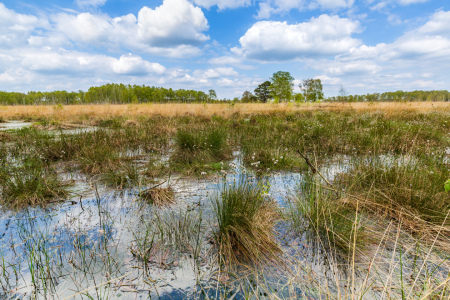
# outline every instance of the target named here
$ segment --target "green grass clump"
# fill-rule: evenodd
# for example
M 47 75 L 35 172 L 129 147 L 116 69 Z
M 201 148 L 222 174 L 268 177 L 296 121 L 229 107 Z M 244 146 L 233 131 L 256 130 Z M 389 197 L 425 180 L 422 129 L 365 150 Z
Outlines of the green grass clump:
M 335 249 L 339 250 L 341 254 L 348 254 L 353 250 L 355 245 L 357 249 L 361 249 L 366 239 L 364 228 L 360 222 L 360 217 L 356 218 L 355 211 L 338 198 L 336 194 L 322 188 L 316 177 L 307 176 L 301 182 L 298 195 L 291 203 L 287 218 L 292 224 L 294 229 L 300 234 L 304 233 L 307 228 L 311 229 L 312 236 L 320 238 L 320 244 L 328 249 Z
M 47 204 L 53 200 L 60 200 L 69 196 L 68 185 L 60 180 L 55 172 L 39 168 L 34 168 L 27 170 L 10 170 L 8 173 L 4 172 L 0 172 L 1 204 L 4 206 L 9 208 L 16 209 L 27 206 L 42 206 Z
M 106 119 L 100 120 L 97 122 L 97 126 L 101 127 L 108 128 L 118 129 L 122 127 L 123 121 L 121 118 L 109 118 L 111 119 Z
M 215 170 L 214 164 L 222 161 L 230 157 L 230 148 L 227 144 L 227 134 L 225 130 L 214 126 L 211 127 L 207 126 L 206 127 L 193 129 L 178 129 L 174 138 L 175 146 L 175 150 L 171 158 L 171 166 L 177 170 L 181 170 L 191 172 L 198 173 L 209 170 Z
M 206 146 L 205 148 L 210 151 L 214 158 L 219 159 L 227 158 L 224 152 L 226 145 L 226 143 L 227 135 L 225 131 L 217 128 L 214 128 L 206 133 Z
M 139 186 L 140 184 L 141 177 L 137 167 L 133 162 L 129 162 L 121 165 L 120 167 L 111 169 L 102 175 L 102 179 L 110 186 L 115 188 L 122 189 L 128 187 Z
M 337 182 L 350 193 L 357 195 L 362 195 L 369 200 L 379 203 L 378 207 L 394 217 L 399 217 L 402 209 L 411 213 L 402 215 L 411 221 L 412 228 L 417 221 L 422 220 L 438 225 L 442 224 L 450 207 L 450 195 L 445 192 L 443 185 L 450 175 L 448 167 L 444 162 L 444 155 L 432 154 L 420 156 L 401 156 L 393 158 L 391 162 L 383 162 L 375 157 L 368 162 L 355 163 L 353 169 L 346 173 L 338 176 Z M 450 224 L 450 220 L 447 219 L 446 225 Z
M 221 194 L 213 202 L 215 217 L 218 223 L 214 236 L 219 253 L 221 262 L 230 268 L 233 264 L 240 263 L 250 263 L 254 265 L 260 265 L 268 263 L 280 263 L 279 256 L 281 251 L 274 238 L 273 229 L 274 225 L 279 221 L 280 217 L 276 204 L 273 200 L 264 195 L 261 187 L 253 183 L 243 182 L 224 187 Z

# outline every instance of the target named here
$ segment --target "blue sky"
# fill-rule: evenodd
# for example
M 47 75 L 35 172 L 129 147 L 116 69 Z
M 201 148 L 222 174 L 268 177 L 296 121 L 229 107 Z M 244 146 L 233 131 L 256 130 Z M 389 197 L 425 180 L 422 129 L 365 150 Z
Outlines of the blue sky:
M 294 76 L 296 87 L 302 79 L 321 78 L 326 96 L 337 95 L 341 85 L 351 94 L 420 89 L 450 89 L 450 1 L 446 0 L 160 0 L 151 1 L 109 0 L 71 0 L 67 1 L 9 0 L 0 2 L 0 90 L 11 91 L 87 90 L 90 86 L 111 83 L 140 84 L 177 88 L 204 90 L 215 89 L 219 98 L 240 97 L 245 90 L 253 91 L 259 83 L 269 79 L 275 71 L 288 71 Z

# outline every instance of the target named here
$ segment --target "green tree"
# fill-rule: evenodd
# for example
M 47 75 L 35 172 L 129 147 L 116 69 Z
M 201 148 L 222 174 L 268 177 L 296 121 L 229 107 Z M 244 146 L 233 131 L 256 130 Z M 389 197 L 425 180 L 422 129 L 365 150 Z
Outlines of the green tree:
M 283 101 L 288 101 L 292 98 L 293 90 L 293 81 L 294 79 L 289 72 L 281 71 L 277 71 L 279 72 L 274 73 L 272 77 L 270 78 L 271 82 L 270 89 L 271 94 L 276 102 Z
M 299 104 L 300 102 L 304 102 L 304 99 L 302 94 L 300 93 L 295 93 L 294 97 L 294 101 Z
M 214 100 L 218 99 L 217 98 L 217 97 L 216 93 L 214 89 L 210 89 L 209 92 L 209 99 Z
M 246 103 L 252 102 L 256 102 L 256 98 L 251 92 L 247 91 L 245 91 L 242 96 L 241 98 L 241 102 Z
M 344 102 L 348 101 L 348 93 L 345 88 L 344 88 L 342 84 L 340 86 L 338 100 Z
M 271 83 L 270 81 L 266 81 L 258 85 L 254 92 L 259 101 L 266 103 L 270 96 L 270 89 Z
M 301 83 L 299 85 L 300 88 L 303 92 L 305 101 L 315 101 L 322 100 L 324 95 L 322 90 L 323 88 L 322 84 L 320 79 L 306 79 Z

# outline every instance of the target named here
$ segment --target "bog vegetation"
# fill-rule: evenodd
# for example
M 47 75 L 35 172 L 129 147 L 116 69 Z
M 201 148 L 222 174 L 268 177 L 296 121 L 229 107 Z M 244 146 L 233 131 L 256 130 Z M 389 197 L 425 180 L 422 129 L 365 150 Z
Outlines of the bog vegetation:
M 399 299 L 449 298 L 450 193 L 446 193 L 449 178 L 450 106 L 446 104 L 380 104 L 330 105 L 256 104 L 252 106 L 220 104 L 178 105 L 71 106 L 15 108 L 2 106 L 2 118 L 7 122 L 25 118 L 30 126 L 19 129 L 0 131 L 0 186 L 1 224 L 7 238 L 0 238 L 0 288 L 6 297 L 52 298 L 77 296 L 98 299 L 119 297 L 125 293 L 176 298 L 270 298 L 357 299 L 376 298 Z M 194 279 L 175 292 L 166 286 L 190 275 Z

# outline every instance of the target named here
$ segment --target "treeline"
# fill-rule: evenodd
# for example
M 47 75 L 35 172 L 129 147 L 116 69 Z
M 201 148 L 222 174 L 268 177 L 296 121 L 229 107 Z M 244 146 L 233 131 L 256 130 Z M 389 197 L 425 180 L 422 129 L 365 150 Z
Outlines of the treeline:
M 211 89 L 206 93 L 202 91 L 180 89 L 176 90 L 159 87 L 140 85 L 107 84 L 99 87 L 92 87 L 87 91 L 69 92 L 65 91 L 39 92 L 32 91 L 27 93 L 9 92 L 0 91 L 0 105 L 22 105 L 63 104 L 67 105 L 74 104 L 98 104 L 103 103 L 120 104 L 143 103 L 165 103 L 172 102 L 187 103 L 222 102 L 228 99 L 219 100 L 215 91 Z M 302 93 L 293 93 L 293 77 L 287 72 L 279 71 L 272 76 L 270 81 L 266 81 L 260 84 L 255 90 L 255 95 L 246 90 L 240 99 L 235 97 L 234 101 L 248 102 L 289 101 L 316 101 L 321 100 L 333 102 L 400 102 L 423 101 L 450 101 L 450 92 L 446 90 L 430 91 L 423 91 L 419 90 L 410 92 L 402 91 L 369 94 L 363 95 L 347 95 L 342 86 L 338 96 L 323 99 L 322 85 L 319 79 L 308 79 L 299 84 Z
M 0 91 L 0 105 L 31 105 L 52 104 L 89 104 L 106 103 L 119 104 L 142 103 L 158 103 L 175 102 L 186 103 L 215 102 L 219 101 L 214 90 L 210 90 L 206 93 L 202 91 L 188 90 L 180 89 L 176 90 L 159 87 L 140 85 L 108 84 L 98 87 L 92 87 L 86 92 L 82 91 L 74 92 L 61 91 L 43 92 L 36 92 L 32 91 L 27 93 L 7 92 Z
M 409 92 L 398 90 L 400 91 L 393 92 L 377 93 L 362 95 L 342 95 L 334 97 L 329 97 L 325 99 L 326 101 L 341 102 L 365 102 L 363 101 L 372 102 L 399 102 L 440 101 L 450 101 L 450 92 L 446 90 L 429 91 L 425 91 L 419 90 Z

